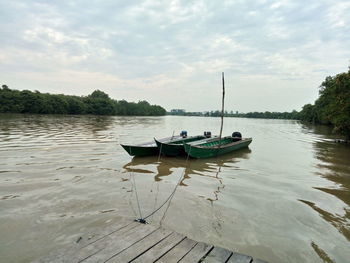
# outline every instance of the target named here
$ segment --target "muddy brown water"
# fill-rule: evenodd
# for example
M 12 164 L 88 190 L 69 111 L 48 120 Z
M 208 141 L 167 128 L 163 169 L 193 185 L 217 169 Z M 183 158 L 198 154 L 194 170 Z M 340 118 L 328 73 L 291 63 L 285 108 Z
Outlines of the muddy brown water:
M 148 219 L 151 224 L 159 224 L 195 239 L 266 260 L 272 263 L 283 262 L 350 262 L 350 145 L 332 143 L 333 136 L 329 128 L 321 126 L 307 126 L 296 121 L 231 118 L 224 118 L 224 135 L 240 130 L 244 137 L 252 137 L 253 141 L 249 148 L 215 158 L 200 160 L 195 159 L 158 157 L 132 158 L 120 147 L 119 143 L 139 143 L 176 134 L 185 129 L 191 135 L 202 134 L 204 130 L 219 133 L 220 119 L 199 117 L 124 117 L 9 115 L 2 114 L 0 118 L 0 262 L 28 262 L 76 241 L 81 236 L 106 226 L 111 226 L 122 217 L 133 218 L 139 217 L 135 186 L 137 190 L 142 217 L 146 216 L 159 206 L 169 195 L 181 177 L 181 182 L 165 214 L 166 206 Z

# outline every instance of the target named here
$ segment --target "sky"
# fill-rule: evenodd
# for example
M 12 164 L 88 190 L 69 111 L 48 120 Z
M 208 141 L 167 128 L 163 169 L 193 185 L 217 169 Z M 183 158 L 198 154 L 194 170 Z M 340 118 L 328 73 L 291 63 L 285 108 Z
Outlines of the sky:
M 59 94 L 86 96 L 97 89 L 104 91 L 114 99 L 132 101 L 146 100 L 152 104 L 158 104 L 169 110 L 178 108 L 193 111 L 217 110 L 221 108 L 222 83 L 220 74 L 225 73 L 225 84 L 226 88 L 225 109 L 242 112 L 257 111 L 285 111 L 300 110 L 304 104 L 313 103 L 318 96 L 318 88 L 325 78 L 348 70 L 350 63 L 350 0 L 285 0 L 279 1 L 251 0 L 183 0 L 154 0 L 138 1 L 134 0 L 34 1 L 0 0 L 0 85 L 6 84 L 12 89 L 29 90 Z

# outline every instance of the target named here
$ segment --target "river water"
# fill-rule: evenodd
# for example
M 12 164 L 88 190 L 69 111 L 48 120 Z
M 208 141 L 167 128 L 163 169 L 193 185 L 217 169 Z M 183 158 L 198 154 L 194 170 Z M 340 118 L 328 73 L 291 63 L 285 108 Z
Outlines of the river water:
M 332 143 L 330 139 L 334 138 L 329 128 L 321 126 L 307 126 L 296 121 L 234 118 L 225 118 L 223 134 L 228 135 L 235 131 L 240 131 L 244 137 L 252 137 L 253 141 L 249 148 L 215 158 L 200 160 L 195 159 L 158 157 L 132 158 L 120 147 L 119 143 L 139 143 L 176 134 L 185 129 L 191 135 L 202 134 L 204 130 L 219 133 L 220 118 L 166 116 L 162 117 L 106 117 L 84 116 L 0 115 L 0 262 L 28 262 L 76 241 L 79 236 L 114 223 L 122 217 L 135 218 L 148 215 L 167 198 L 181 177 L 183 177 L 167 210 L 165 206 L 148 219 L 151 224 L 160 224 L 196 240 L 206 242 L 266 260 L 271 263 L 284 262 L 350 262 L 350 145 Z M 140 212 L 136 203 L 136 190 L 140 205 Z

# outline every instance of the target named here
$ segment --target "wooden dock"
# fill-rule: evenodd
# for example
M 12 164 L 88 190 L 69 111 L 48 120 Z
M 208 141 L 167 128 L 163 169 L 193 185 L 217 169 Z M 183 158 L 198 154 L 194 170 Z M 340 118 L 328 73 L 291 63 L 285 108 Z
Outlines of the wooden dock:
M 98 235 L 81 237 L 70 247 L 51 254 L 33 262 L 70 262 L 75 263 L 106 262 L 110 263 L 121 262 L 154 262 L 165 263 L 178 262 L 182 263 L 193 262 L 208 262 L 212 263 L 217 262 L 240 263 L 267 263 L 267 262 L 245 255 L 230 251 L 223 248 L 192 240 L 181 234 L 159 227 L 148 224 L 143 224 L 132 221 L 121 221 L 112 228 L 106 229 Z

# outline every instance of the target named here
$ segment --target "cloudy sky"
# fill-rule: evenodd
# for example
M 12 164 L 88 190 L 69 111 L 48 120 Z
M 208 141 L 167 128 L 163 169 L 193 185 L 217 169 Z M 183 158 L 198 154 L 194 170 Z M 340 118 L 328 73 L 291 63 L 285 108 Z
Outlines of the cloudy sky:
M 34 1 L 0 0 L 0 84 L 7 84 L 10 88 L 36 90 L 43 92 L 79 95 L 87 95 L 98 88 L 116 99 L 125 99 L 129 101 L 146 100 L 153 104 L 158 104 L 168 109 L 183 108 L 189 111 L 219 110 L 221 101 L 221 71 L 226 73 L 226 109 L 243 112 L 252 111 L 283 111 L 300 110 L 304 104 L 314 102 L 318 94 L 318 87 L 325 77 L 346 71 L 350 63 L 350 1 L 332 0 L 305 1 L 301 0 L 268 1 L 228 0 L 183 0 L 154 0 L 138 1 L 134 0 Z

